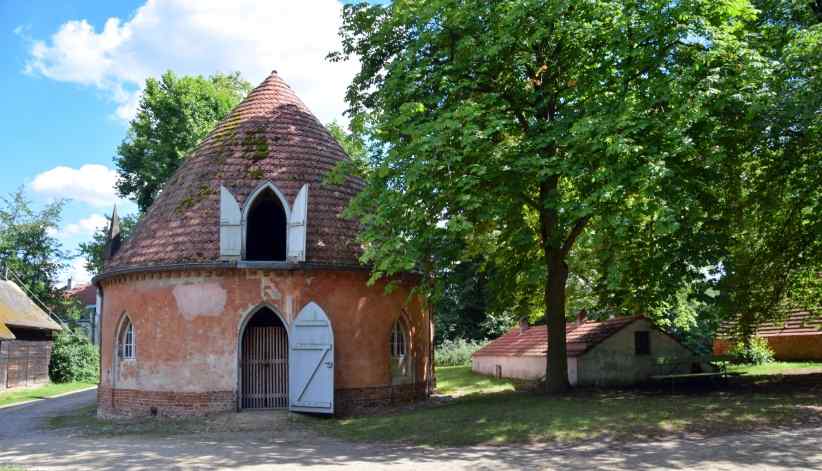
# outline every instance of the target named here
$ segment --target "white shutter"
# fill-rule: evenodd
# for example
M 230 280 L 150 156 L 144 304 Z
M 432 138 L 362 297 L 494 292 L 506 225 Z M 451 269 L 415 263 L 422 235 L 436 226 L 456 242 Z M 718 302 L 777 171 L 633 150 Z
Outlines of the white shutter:
M 292 325 L 289 358 L 289 409 L 293 411 L 330 414 L 334 413 L 334 347 L 332 325 L 324 312 L 315 302 L 310 302 L 300 312 Z
M 220 257 L 224 259 L 238 259 L 241 255 L 241 212 L 238 203 L 230 191 L 221 185 L 220 200 Z
M 300 190 L 292 206 L 288 226 L 288 252 L 287 257 L 289 261 L 304 261 L 305 259 L 307 232 L 308 184 L 305 184 Z

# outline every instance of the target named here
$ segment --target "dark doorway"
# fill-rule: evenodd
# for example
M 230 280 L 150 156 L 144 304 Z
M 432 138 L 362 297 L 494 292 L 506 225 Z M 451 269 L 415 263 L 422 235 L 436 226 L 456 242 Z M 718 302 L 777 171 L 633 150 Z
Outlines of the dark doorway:
M 286 255 L 287 217 L 284 209 L 278 197 L 272 190 L 267 188 L 257 196 L 252 204 L 247 221 L 246 248 L 246 259 L 254 261 L 286 261 Z
M 286 329 L 279 317 L 269 308 L 263 307 L 253 315 L 245 327 L 242 337 L 242 351 L 240 368 L 241 380 L 241 393 L 240 404 L 242 409 L 279 409 L 288 407 L 288 338 Z

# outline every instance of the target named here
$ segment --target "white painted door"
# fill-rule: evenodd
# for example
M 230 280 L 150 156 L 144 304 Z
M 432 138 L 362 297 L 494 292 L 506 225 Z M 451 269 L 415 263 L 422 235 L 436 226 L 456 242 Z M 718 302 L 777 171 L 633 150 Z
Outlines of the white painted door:
M 334 350 L 332 326 L 324 311 L 316 304 L 311 302 L 302 309 L 292 325 L 289 373 L 289 385 L 290 411 L 333 414 L 334 410 Z

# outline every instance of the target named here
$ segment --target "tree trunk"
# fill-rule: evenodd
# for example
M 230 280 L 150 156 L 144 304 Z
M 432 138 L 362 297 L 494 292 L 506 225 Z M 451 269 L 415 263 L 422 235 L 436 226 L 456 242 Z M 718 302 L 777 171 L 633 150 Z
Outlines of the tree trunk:
M 546 326 L 548 330 L 547 374 L 545 388 L 547 393 L 561 393 L 569 390 L 569 383 L 567 371 L 566 328 L 565 310 L 566 294 L 566 284 L 568 273 L 568 268 L 560 249 L 550 249 L 547 254 L 548 272 L 545 290 Z

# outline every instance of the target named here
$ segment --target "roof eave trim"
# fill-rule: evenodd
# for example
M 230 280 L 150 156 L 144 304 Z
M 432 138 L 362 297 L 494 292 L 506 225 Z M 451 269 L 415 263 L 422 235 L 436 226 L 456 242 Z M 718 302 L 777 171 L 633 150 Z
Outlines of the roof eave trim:
M 319 262 L 268 262 L 246 261 L 212 261 L 208 262 L 190 262 L 152 265 L 140 265 L 115 269 L 104 272 L 92 278 L 91 282 L 97 287 L 103 281 L 119 276 L 131 274 L 194 270 L 246 269 L 253 269 L 279 271 L 320 270 L 353 271 L 370 271 L 370 267 L 354 264 Z

